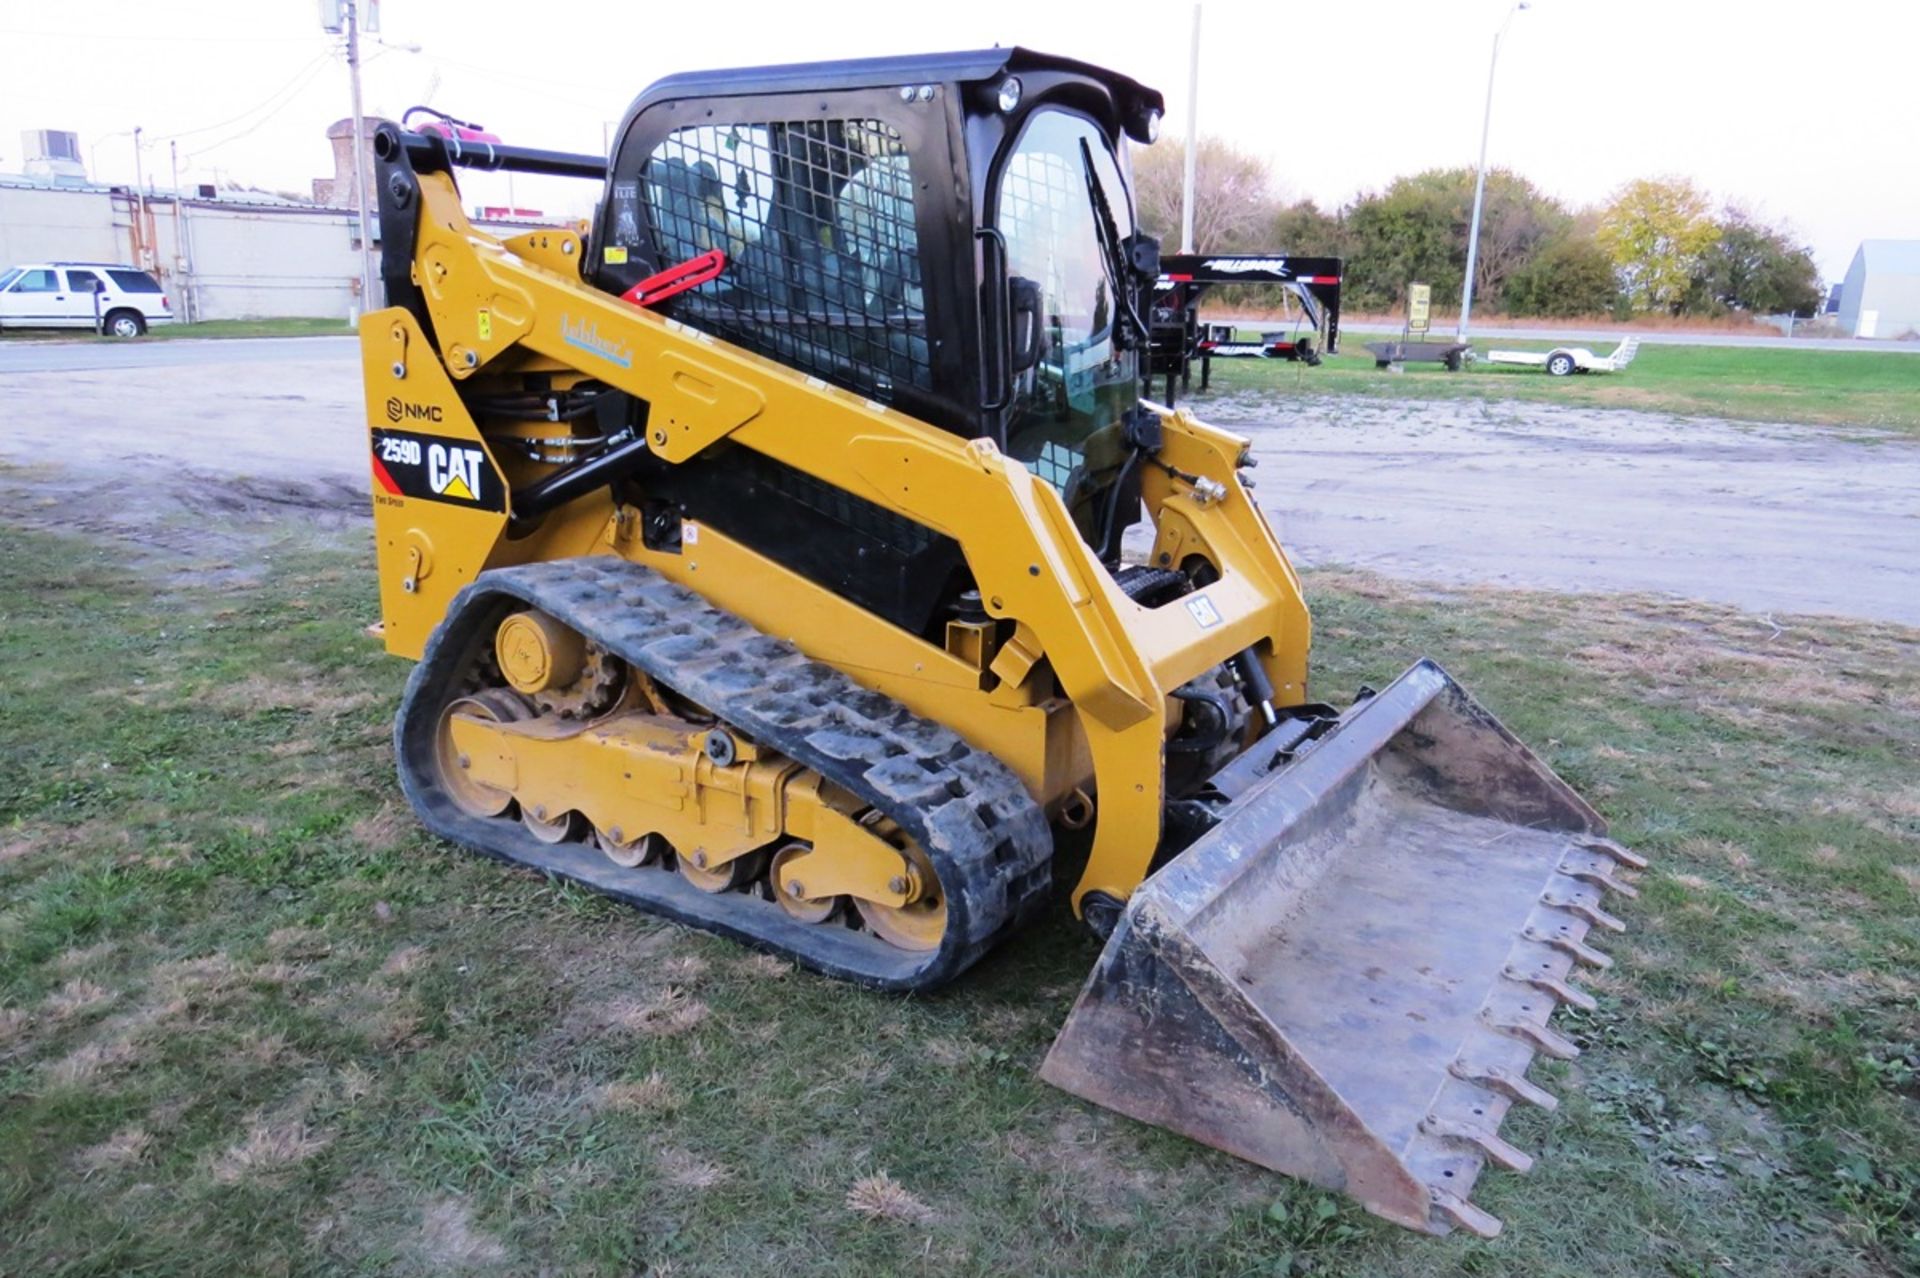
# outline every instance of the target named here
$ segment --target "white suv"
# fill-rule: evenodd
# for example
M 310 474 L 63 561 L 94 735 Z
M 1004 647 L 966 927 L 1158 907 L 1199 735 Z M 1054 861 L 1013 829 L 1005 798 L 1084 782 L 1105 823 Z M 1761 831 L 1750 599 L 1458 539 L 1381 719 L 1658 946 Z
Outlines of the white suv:
M 120 338 L 140 337 L 152 325 L 173 323 L 169 300 L 158 281 L 144 270 L 120 264 L 55 262 L 17 266 L 0 271 L 0 328 L 64 328 L 95 329 L 97 317 L 101 332 Z

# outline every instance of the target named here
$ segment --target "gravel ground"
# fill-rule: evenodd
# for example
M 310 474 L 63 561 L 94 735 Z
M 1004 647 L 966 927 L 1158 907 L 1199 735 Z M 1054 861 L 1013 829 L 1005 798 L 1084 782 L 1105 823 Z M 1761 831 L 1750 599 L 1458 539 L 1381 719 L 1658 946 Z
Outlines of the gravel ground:
M 1408 579 L 1588 591 L 1653 591 L 1732 604 L 1762 612 L 1823 612 L 1920 625 L 1920 446 L 1818 429 L 1513 402 L 1384 400 L 1330 397 L 1283 404 L 1228 395 L 1204 404 L 1202 416 L 1254 439 L 1257 493 L 1297 563 L 1361 567 Z M 63 345 L 11 348 L 0 371 L 0 460 L 20 469 L 7 483 L 26 519 L 171 541 L 196 536 L 206 511 L 338 529 L 365 517 L 367 483 L 357 349 L 350 340 L 172 343 L 161 363 L 141 344 L 87 348 L 89 367 L 77 368 Z

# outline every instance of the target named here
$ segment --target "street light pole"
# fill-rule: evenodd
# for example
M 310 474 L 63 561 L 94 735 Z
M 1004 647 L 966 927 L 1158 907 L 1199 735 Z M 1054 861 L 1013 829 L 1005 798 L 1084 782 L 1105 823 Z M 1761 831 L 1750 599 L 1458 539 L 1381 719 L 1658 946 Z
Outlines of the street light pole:
M 1495 76 L 1501 40 L 1516 13 L 1531 8 L 1527 0 L 1516 0 L 1493 38 L 1481 144 L 1476 175 L 1475 191 L 1470 224 L 1470 235 L 1456 341 L 1467 341 L 1477 260 L 1477 252 L 1486 178 L 1486 158 Z
M 344 0 L 346 54 L 350 77 L 352 114 L 352 172 L 360 246 L 360 305 L 362 313 L 374 307 L 370 228 L 364 153 L 366 147 L 360 76 L 357 0 Z
M 1182 211 L 1182 253 L 1195 253 L 1194 234 L 1198 136 L 1197 119 L 1198 77 L 1201 23 L 1201 5 L 1193 4 L 1193 23 L 1190 44 L 1189 87 L 1186 146 L 1184 160 Z

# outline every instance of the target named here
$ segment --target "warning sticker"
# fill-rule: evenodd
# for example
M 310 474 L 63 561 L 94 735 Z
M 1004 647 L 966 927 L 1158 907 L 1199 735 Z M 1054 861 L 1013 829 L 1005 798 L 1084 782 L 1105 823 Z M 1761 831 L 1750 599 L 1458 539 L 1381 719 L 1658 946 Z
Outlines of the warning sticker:
M 605 263 L 611 265 L 627 264 L 629 258 L 629 252 L 625 246 L 615 245 L 609 245 L 604 248 L 603 255 Z
M 1223 618 L 1205 594 L 1190 597 L 1184 601 L 1187 609 L 1200 628 L 1205 629 L 1218 624 Z

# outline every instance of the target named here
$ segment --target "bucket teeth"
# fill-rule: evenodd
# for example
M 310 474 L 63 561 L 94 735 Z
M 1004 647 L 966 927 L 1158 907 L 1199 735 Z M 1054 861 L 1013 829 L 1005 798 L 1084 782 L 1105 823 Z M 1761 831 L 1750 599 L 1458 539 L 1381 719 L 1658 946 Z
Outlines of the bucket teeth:
M 1530 1171 L 1534 1162 L 1533 1157 L 1504 1140 L 1491 1130 L 1441 1118 L 1430 1114 L 1421 1124 L 1421 1131 L 1441 1139 L 1468 1144 L 1478 1149 L 1489 1161 L 1507 1170 L 1522 1173 Z
M 1570 1040 L 1543 1025 L 1522 1019 L 1502 1020 L 1489 1016 L 1486 1022 L 1489 1028 L 1527 1043 L 1540 1053 L 1562 1060 L 1571 1060 L 1580 1056 L 1580 1049 Z
M 1625 931 L 1626 926 L 1623 921 L 1597 906 L 1577 897 L 1548 893 L 1541 897 L 1543 903 L 1554 908 L 1564 910 L 1581 918 L 1590 924 L 1617 933 Z
M 1488 1240 L 1498 1237 L 1503 1228 L 1502 1221 L 1458 1196 L 1438 1188 L 1432 1188 L 1430 1192 L 1432 1210 L 1451 1226 Z
M 1614 961 L 1607 955 L 1565 934 L 1543 932 L 1533 927 L 1529 927 L 1522 932 L 1525 939 L 1547 945 L 1568 954 L 1581 963 L 1598 970 L 1611 969 Z
M 1591 1012 L 1597 1008 L 1597 1003 L 1592 996 L 1574 986 L 1547 973 L 1532 973 L 1510 965 L 1503 973 L 1510 979 L 1541 990 L 1560 1002 L 1573 1006 L 1582 1011 Z
M 1637 888 L 1613 876 L 1603 866 L 1568 863 L 1559 867 L 1560 873 L 1616 894 L 1625 899 L 1636 899 L 1639 894 Z
M 1637 870 L 1644 870 L 1648 864 L 1647 858 L 1626 848 L 1614 840 L 1600 837 L 1591 837 L 1577 841 L 1576 846 L 1582 849 L 1596 852 L 1609 857 L 1623 866 Z
M 1547 1112 L 1556 1110 L 1560 1101 L 1556 1096 L 1528 1080 L 1524 1076 L 1499 1066 L 1477 1066 L 1465 1061 L 1457 1061 L 1449 1068 L 1454 1077 L 1505 1096 L 1515 1102 L 1531 1104 Z

